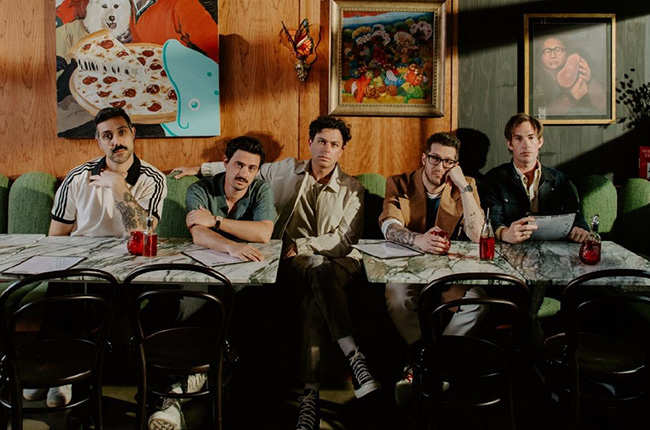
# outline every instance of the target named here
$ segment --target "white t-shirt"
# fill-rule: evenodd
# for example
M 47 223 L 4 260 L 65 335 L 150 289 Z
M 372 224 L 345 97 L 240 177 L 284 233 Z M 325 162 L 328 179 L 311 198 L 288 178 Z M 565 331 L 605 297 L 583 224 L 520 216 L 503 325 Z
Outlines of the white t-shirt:
M 121 213 L 117 210 L 111 189 L 91 186 L 89 182 L 89 176 L 99 174 L 106 166 L 105 156 L 90 161 L 71 170 L 66 177 L 56 193 L 52 213 L 53 220 L 68 224 L 75 224 L 71 233 L 72 236 L 127 236 L 127 232 L 123 222 Z M 127 172 L 126 183 L 127 187 L 139 205 L 159 219 L 162 212 L 163 201 L 167 193 L 166 178 L 160 171 L 148 163 L 139 159 L 134 154 L 134 162 Z

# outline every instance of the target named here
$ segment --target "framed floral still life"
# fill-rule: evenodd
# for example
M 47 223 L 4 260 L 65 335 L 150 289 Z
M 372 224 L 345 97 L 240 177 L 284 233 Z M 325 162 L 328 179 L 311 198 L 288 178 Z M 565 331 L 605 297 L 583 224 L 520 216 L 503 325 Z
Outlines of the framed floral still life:
M 524 106 L 525 112 L 536 117 L 545 124 L 607 124 L 615 122 L 615 14 L 525 14 L 524 19 L 524 49 L 525 63 Z
M 329 113 L 339 115 L 382 116 L 417 116 L 438 117 L 443 116 L 445 43 L 445 10 L 444 1 L 356 1 L 330 0 L 330 30 Z

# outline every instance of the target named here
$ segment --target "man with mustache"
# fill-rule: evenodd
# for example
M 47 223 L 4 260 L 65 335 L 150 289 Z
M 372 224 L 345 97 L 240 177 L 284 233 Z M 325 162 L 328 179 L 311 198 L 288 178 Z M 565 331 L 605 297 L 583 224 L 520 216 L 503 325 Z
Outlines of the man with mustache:
M 146 229 L 146 219 L 149 214 L 154 217 L 154 227 L 160 218 L 164 199 L 167 193 L 166 178 L 160 171 L 134 154 L 134 141 L 136 131 L 125 111 L 120 108 L 111 107 L 100 110 L 94 119 L 96 130 L 95 139 L 105 156 L 90 161 L 71 170 L 57 191 L 52 212 L 52 219 L 48 235 L 97 236 L 110 236 L 127 237 L 131 231 Z
M 299 398 L 300 409 L 296 430 L 320 429 L 319 388 L 327 369 L 327 357 L 331 342 L 335 341 L 350 364 L 355 395 L 359 398 L 379 389 L 380 385 L 369 372 L 365 357 L 356 344 L 345 290 L 360 272 L 360 259 L 352 254 L 352 244 L 357 243 L 363 231 L 363 188 L 358 181 L 342 171 L 338 163 L 351 137 L 349 126 L 342 120 L 329 116 L 320 116 L 309 124 L 309 161 L 289 158 L 262 166 L 260 176 L 272 184 L 278 214 L 272 238 L 283 239 L 282 260 L 280 266 L 280 278 L 298 293 L 302 301 L 300 310 L 302 321 L 301 364 L 300 375 L 305 385 L 303 395 Z M 201 166 L 177 168 L 177 178 L 191 174 L 212 175 L 224 169 L 220 163 L 206 163 Z
M 263 256 L 257 248 L 245 242 L 268 242 L 272 234 L 276 215 L 273 198 L 273 191 L 270 184 L 255 177 L 264 161 L 265 154 L 260 141 L 252 137 L 242 136 L 232 139 L 227 143 L 224 159 L 225 171 L 209 178 L 205 178 L 194 184 L 188 189 L 186 199 L 187 214 L 186 223 L 195 243 L 204 247 L 227 253 L 244 261 L 263 261 Z
M 146 229 L 146 218 L 151 215 L 156 226 L 162 211 L 163 201 L 167 193 L 166 178 L 160 171 L 134 154 L 134 141 L 136 131 L 125 111 L 119 108 L 110 107 L 100 110 L 95 117 L 94 121 L 96 129 L 95 138 L 104 155 L 74 168 L 69 172 L 56 192 L 49 231 L 49 236 L 108 236 L 127 237 L 131 231 Z M 24 390 L 24 397 L 29 400 L 36 400 L 47 396 L 47 405 L 51 407 L 67 405 L 71 398 L 71 385 L 44 389 Z M 65 288 L 65 285 L 49 283 L 48 294 L 56 294 L 55 290 Z M 57 315 L 53 324 L 47 324 L 49 328 L 68 317 Z M 50 322 L 51 318 L 46 315 L 44 319 Z
M 256 247 L 247 242 L 261 243 L 270 241 L 276 215 L 274 204 L 273 191 L 269 183 L 255 176 L 264 162 L 265 155 L 261 142 L 253 137 L 241 136 L 227 142 L 223 163 L 225 171 L 199 181 L 189 187 L 186 196 L 186 207 L 188 211 L 186 223 L 195 244 L 231 255 L 245 261 L 261 261 L 265 258 Z M 178 399 L 165 398 L 160 411 L 156 411 L 149 417 L 148 426 L 151 430 L 165 429 L 179 430 L 182 422 L 181 403 Z M 202 389 L 207 378 L 207 374 L 194 374 L 172 385 L 170 391 L 177 393 L 195 393 Z M 173 321 L 207 318 L 204 310 L 197 309 L 188 301 L 183 300 L 174 317 Z M 160 314 L 159 310 L 149 309 L 154 314 Z M 199 289 L 195 286 L 191 289 Z

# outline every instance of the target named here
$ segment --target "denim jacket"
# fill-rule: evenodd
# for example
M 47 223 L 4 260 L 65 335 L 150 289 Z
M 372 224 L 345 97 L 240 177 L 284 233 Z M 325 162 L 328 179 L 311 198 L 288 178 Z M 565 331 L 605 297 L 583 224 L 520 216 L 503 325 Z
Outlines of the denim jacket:
M 500 165 L 487 172 L 481 191 L 481 201 L 485 210 L 490 209 L 490 219 L 495 230 L 502 226 L 509 227 L 511 223 L 524 217 L 530 212 L 530 201 L 520 178 L 516 173 L 514 164 L 511 162 Z M 560 171 L 542 165 L 538 199 L 539 205 L 539 214 L 556 214 L 577 212 L 574 225 L 589 231 L 588 226 L 580 209 L 578 198 L 568 177 Z

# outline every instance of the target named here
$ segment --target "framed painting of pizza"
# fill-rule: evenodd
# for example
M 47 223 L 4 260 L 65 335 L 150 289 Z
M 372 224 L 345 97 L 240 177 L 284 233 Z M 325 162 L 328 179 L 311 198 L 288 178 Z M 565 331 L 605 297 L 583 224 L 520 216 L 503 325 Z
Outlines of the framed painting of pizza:
M 69 138 L 94 138 L 93 118 L 100 109 L 111 106 L 124 108 L 138 129 L 138 137 L 213 136 L 220 135 L 219 79 L 218 0 L 97 0 L 56 0 L 56 22 L 57 124 L 58 136 Z M 175 8 L 175 14 L 171 18 L 169 8 Z
M 443 116 L 445 43 L 445 1 L 417 0 L 398 2 L 388 1 L 330 0 L 330 35 L 331 41 L 329 99 L 329 112 L 336 115 L 395 116 L 417 116 L 438 117 Z

